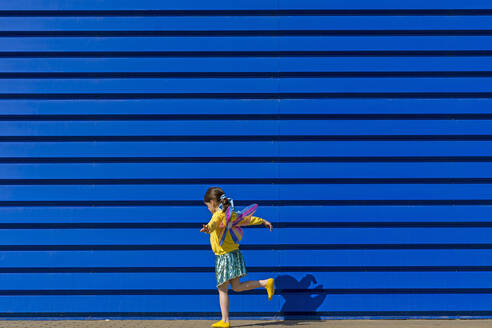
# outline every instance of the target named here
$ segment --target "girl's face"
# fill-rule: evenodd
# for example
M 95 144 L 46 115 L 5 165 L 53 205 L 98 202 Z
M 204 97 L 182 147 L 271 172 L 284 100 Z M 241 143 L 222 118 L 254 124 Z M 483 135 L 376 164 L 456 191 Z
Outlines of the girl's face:
M 205 206 L 206 205 L 208 209 L 212 214 L 215 213 L 218 207 L 218 204 L 212 200 L 209 202 L 205 202 Z

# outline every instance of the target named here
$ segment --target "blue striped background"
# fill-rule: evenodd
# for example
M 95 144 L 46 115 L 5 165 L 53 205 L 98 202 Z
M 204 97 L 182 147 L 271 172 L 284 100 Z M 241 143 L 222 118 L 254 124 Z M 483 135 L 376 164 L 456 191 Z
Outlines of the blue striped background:
M 254 202 L 261 204 L 257 215 L 273 222 L 273 234 L 260 227 L 249 228 L 241 245 L 251 280 L 277 277 L 277 296 L 269 303 L 264 289 L 231 294 L 231 314 L 235 318 L 383 318 L 492 317 L 492 28 L 492 3 L 488 1 L 231 1 L 24 1 L 0 2 L 0 316 L 7 318 L 152 318 L 210 318 L 220 315 L 209 237 L 198 232 L 211 215 L 201 201 L 208 186 L 219 185 L 242 207 Z

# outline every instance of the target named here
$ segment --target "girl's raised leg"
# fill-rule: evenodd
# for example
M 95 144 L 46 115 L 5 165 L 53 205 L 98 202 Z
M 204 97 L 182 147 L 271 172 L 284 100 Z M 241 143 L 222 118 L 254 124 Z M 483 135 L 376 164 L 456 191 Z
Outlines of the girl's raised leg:
M 267 289 L 268 297 L 269 300 L 271 300 L 273 296 L 274 292 L 274 280 L 275 279 L 271 278 L 264 280 L 252 280 L 250 281 L 240 282 L 240 278 L 235 278 L 230 280 L 231 286 L 234 291 L 239 292 L 253 289 L 261 287 L 263 287 Z
M 242 282 L 240 282 L 240 278 L 235 278 L 230 280 L 231 286 L 234 291 L 238 292 L 245 291 L 261 287 L 265 287 L 267 283 L 267 280 L 253 280 Z

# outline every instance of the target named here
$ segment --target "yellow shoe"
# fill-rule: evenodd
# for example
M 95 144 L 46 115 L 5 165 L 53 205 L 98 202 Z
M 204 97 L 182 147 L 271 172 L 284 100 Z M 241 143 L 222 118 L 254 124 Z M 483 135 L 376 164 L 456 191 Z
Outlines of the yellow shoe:
M 223 322 L 222 320 L 219 321 L 211 325 L 211 327 L 230 328 L 228 327 L 230 327 L 230 323 Z
M 268 295 L 268 300 L 270 301 L 275 293 L 274 280 L 273 278 L 269 278 L 265 287 L 267 291 Z

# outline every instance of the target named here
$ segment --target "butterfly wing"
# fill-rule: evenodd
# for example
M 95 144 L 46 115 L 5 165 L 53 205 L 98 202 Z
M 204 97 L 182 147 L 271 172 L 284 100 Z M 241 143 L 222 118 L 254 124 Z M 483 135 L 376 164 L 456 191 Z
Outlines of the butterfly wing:
M 253 204 L 248 206 L 241 211 L 236 213 L 237 216 L 235 220 L 231 223 L 233 211 L 230 206 L 226 211 L 226 220 L 223 231 L 220 236 L 220 245 L 222 245 L 228 230 L 230 233 L 232 238 L 235 243 L 239 243 L 243 236 L 243 230 L 240 225 L 249 225 L 249 218 L 254 214 L 258 207 L 258 204 Z M 244 222 L 240 223 L 243 219 L 247 219 Z
M 238 212 L 238 216 L 234 222 L 233 221 L 233 225 L 237 225 L 241 220 L 251 217 L 254 214 L 258 207 L 258 204 L 252 204 L 243 209 L 242 211 Z M 248 225 L 249 220 L 244 220 L 246 221 L 239 225 Z
M 222 245 L 225 239 L 226 234 L 229 229 L 229 225 L 231 218 L 232 214 L 232 210 L 230 206 L 229 206 L 226 211 L 226 219 L 225 226 L 223 232 L 222 231 L 219 241 L 220 239 L 220 245 Z
M 242 238 L 243 234 L 243 230 L 241 227 L 235 226 L 236 227 L 232 227 L 231 237 L 232 237 L 235 243 L 239 243 L 239 242 Z

